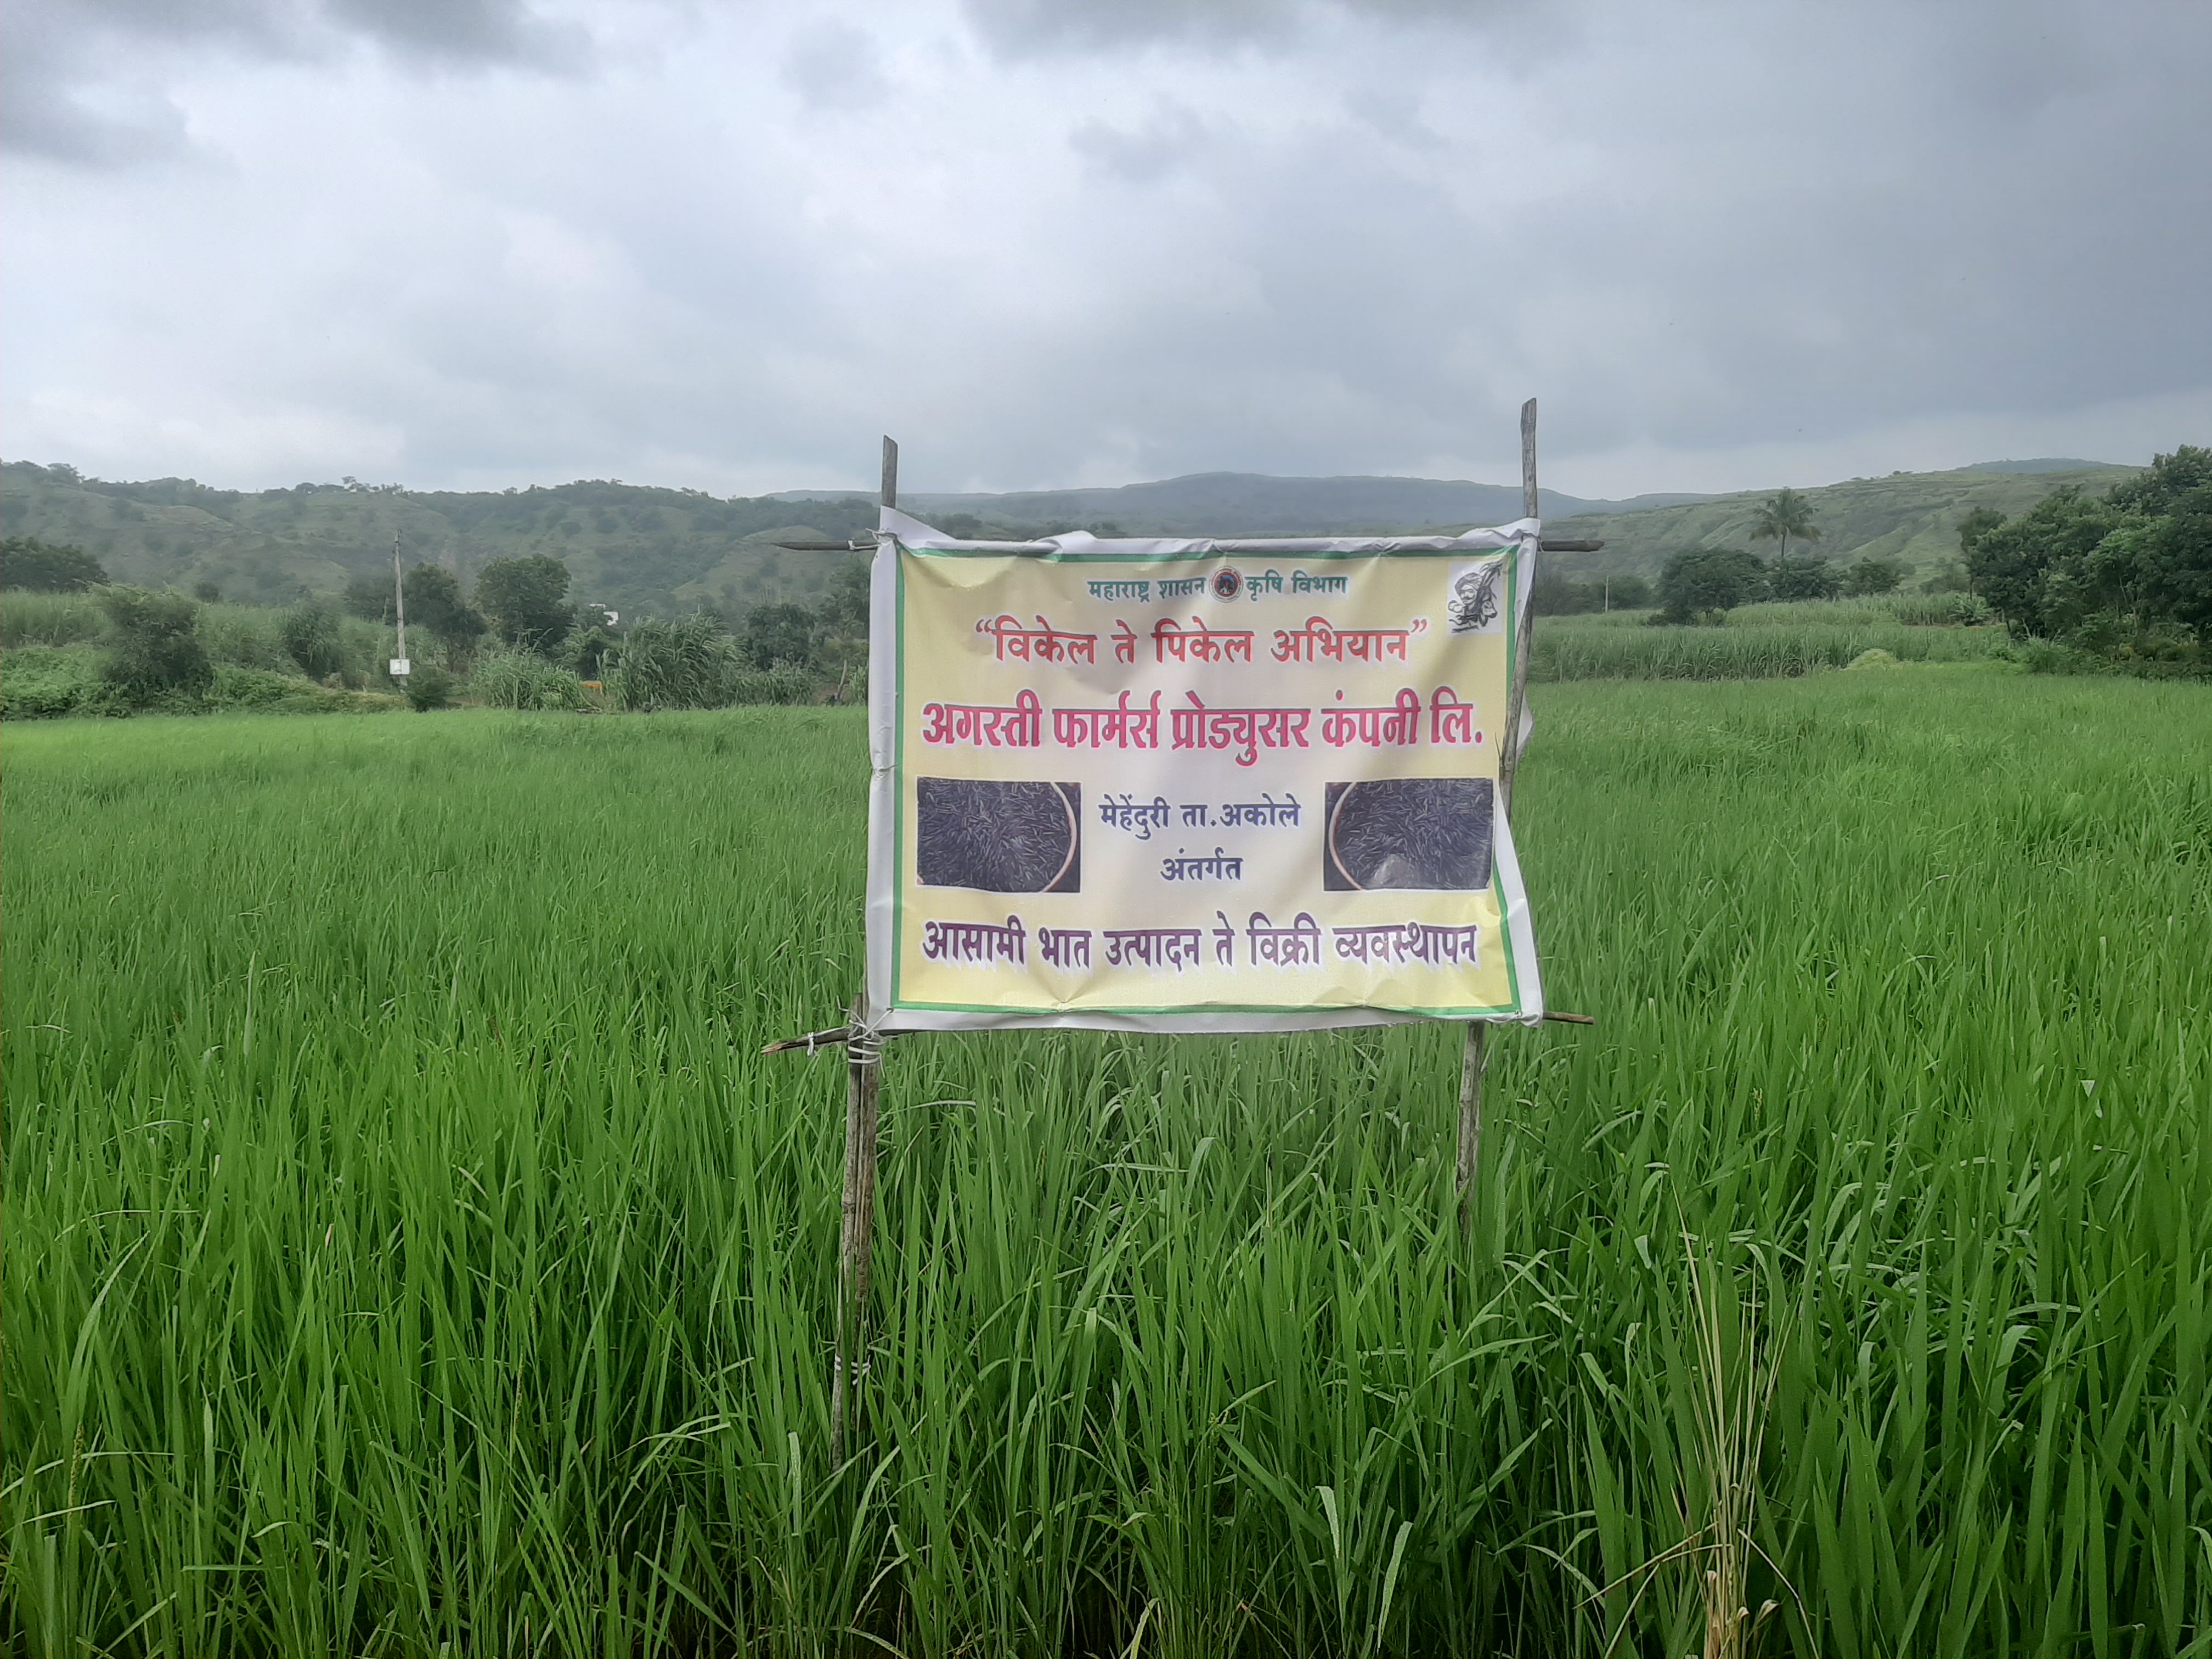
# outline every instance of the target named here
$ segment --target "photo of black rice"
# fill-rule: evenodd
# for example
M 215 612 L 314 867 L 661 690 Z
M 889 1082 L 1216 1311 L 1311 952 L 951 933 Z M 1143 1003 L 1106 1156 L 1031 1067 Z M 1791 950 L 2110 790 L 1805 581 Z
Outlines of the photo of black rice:
M 1487 779 L 1431 779 L 1418 778 L 1327 784 L 1323 856 L 1324 888 L 1329 890 L 1401 889 L 1465 890 L 1485 889 L 1492 881 L 1493 781 Z
M 1081 788 L 1079 783 L 956 779 L 917 777 L 917 878 L 922 885 L 968 888 L 998 892 L 1073 892 L 1080 890 Z

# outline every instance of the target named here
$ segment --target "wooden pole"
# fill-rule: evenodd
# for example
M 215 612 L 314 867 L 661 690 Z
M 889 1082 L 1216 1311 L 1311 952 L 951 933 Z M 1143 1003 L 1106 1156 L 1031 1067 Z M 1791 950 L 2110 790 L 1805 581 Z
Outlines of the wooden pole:
M 1462 1231 L 1471 1230 L 1480 1166 L 1482 1126 L 1482 1086 L 1486 1060 L 1486 1023 L 1476 1020 L 1468 1024 L 1464 1048 L 1459 1105 L 1456 1178 Z M 1503 809 L 1510 818 L 1512 784 L 1518 762 L 1533 613 L 1516 617 L 1515 656 L 1511 666 L 1505 728 L 1500 736 L 1499 797 Z M 1532 398 L 1522 406 L 1521 428 L 1524 518 L 1539 517 L 1536 447 L 1537 402 Z
M 872 1246 L 878 1156 L 880 1057 L 865 986 L 853 1003 L 848 1039 L 848 1110 L 841 1231 L 840 1285 L 836 1361 L 831 1393 L 830 1455 L 833 1469 L 845 1463 L 848 1425 L 866 1348 Z M 883 438 L 881 501 L 885 508 L 896 506 L 897 446 L 887 434 Z

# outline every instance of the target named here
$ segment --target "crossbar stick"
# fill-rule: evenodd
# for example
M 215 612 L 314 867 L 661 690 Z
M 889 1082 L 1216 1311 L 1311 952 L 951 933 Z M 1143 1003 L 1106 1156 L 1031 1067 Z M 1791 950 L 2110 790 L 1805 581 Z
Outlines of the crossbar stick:
M 1252 540 L 1214 540 L 1215 551 L 1224 554 L 1311 551 L 1316 544 L 1335 539 L 1325 538 L 1284 538 Z M 775 541 L 769 544 L 782 550 L 803 551 L 873 551 L 873 540 L 804 539 Z M 1056 544 L 1042 541 L 1002 542 L 976 541 L 958 544 L 1012 555 L 1057 552 Z M 1540 550 L 1583 552 L 1601 550 L 1607 544 L 1601 539 L 1549 539 L 1540 542 Z M 1443 541 L 1443 538 L 1422 538 L 1423 541 Z
M 777 1040 L 766 1044 L 758 1051 L 763 1055 L 803 1051 L 811 1054 L 821 1049 L 843 1045 L 850 1040 L 852 1034 L 850 1026 L 841 1026 L 807 1033 L 802 1036 Z M 1598 1023 L 1593 1016 L 1562 1011 L 1547 1010 L 1541 1017 L 1546 1022 L 1594 1026 Z

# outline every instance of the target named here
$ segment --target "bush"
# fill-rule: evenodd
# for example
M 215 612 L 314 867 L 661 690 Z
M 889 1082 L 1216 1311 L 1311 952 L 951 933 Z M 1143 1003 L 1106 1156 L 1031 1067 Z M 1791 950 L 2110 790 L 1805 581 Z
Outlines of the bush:
M 78 715 L 124 716 L 131 712 L 131 702 L 102 674 L 97 654 L 89 650 L 33 646 L 6 652 L 0 662 L 0 717 L 11 720 Z
M 812 613 L 795 604 L 780 603 L 760 606 L 750 612 L 745 619 L 743 651 L 752 665 L 760 670 L 772 670 L 781 666 L 804 667 L 812 658 L 816 620 Z
M 1764 598 L 1767 586 L 1767 567 L 1758 556 L 1742 550 L 1723 549 L 1693 549 L 1674 555 L 1667 562 L 1659 582 L 1657 597 L 1662 609 L 1655 620 L 1680 625 L 1698 618 L 1713 618 L 1738 605 Z
M 1769 571 L 1768 591 L 1773 600 L 1832 599 L 1845 588 L 1844 580 L 1826 560 L 1815 558 L 1778 562 Z
M 200 693 L 212 683 L 214 671 L 207 653 L 196 635 L 198 605 L 179 593 L 151 592 L 131 586 L 112 586 L 102 590 L 99 598 L 112 629 L 109 653 L 103 669 L 106 678 L 132 702 L 143 704 L 166 692 Z
M 1651 584 L 1641 575 L 1622 574 L 1575 581 L 1558 574 L 1540 574 L 1530 591 L 1530 605 L 1533 615 L 1558 616 L 1644 609 L 1651 604 Z
M 478 655 L 469 683 L 475 693 L 490 706 L 515 709 L 580 709 L 585 706 L 581 681 L 575 676 L 527 650 L 503 650 Z
M 1901 595 L 1893 601 L 1894 614 L 1902 624 L 1918 626 L 1982 626 L 1993 620 L 1988 604 L 1967 592 L 1930 588 L 1917 595 Z
M 284 633 L 285 613 L 266 607 L 225 605 L 204 607 L 200 614 L 198 632 L 213 662 L 282 674 L 295 674 L 299 671 L 286 646 Z
M 287 655 L 308 678 L 319 680 L 340 671 L 343 659 L 338 617 L 319 603 L 312 600 L 295 607 L 284 617 L 281 635 Z
M 609 689 L 619 706 L 628 710 L 722 707 L 732 700 L 732 686 L 741 670 L 737 644 L 721 633 L 714 618 L 701 612 L 671 622 L 644 621 L 633 626 L 621 641 Z
M 416 712 L 428 712 L 447 708 L 451 705 L 455 680 L 449 672 L 433 664 L 425 663 L 416 667 L 409 680 L 406 693 L 409 702 Z
M 1849 597 L 1864 597 L 1893 592 L 1902 584 L 1906 568 L 1899 562 L 1868 556 L 1856 562 L 1850 567 L 1844 578 L 1843 592 Z

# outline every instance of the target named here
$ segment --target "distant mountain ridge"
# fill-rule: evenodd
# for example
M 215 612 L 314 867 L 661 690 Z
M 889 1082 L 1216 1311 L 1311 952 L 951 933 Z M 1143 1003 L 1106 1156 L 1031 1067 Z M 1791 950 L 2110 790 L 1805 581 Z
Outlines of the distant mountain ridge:
M 990 494 L 902 493 L 901 506 L 918 516 L 968 514 L 988 523 L 1028 526 L 1049 522 L 1109 522 L 1132 534 L 1206 535 L 1340 534 L 1422 526 L 1488 525 L 1518 519 L 1523 504 L 1520 487 L 1464 481 L 1354 475 L 1311 478 L 1228 472 L 1207 472 L 1122 486 Z M 1646 495 L 1620 501 L 1593 500 L 1540 489 L 1540 511 L 1547 519 L 1692 503 L 1713 497 L 1685 493 Z M 795 502 L 833 499 L 843 491 L 783 491 L 775 498 Z
M 785 550 L 777 540 L 863 537 L 875 524 L 874 503 L 858 493 L 801 490 L 746 499 L 597 480 L 495 492 L 414 491 L 327 483 L 242 492 L 173 478 L 128 483 L 83 478 L 71 466 L 0 463 L 0 522 L 6 532 L 83 546 L 119 581 L 187 589 L 210 582 L 230 599 L 286 604 L 305 594 L 336 596 L 353 575 L 389 571 L 395 532 L 408 558 L 431 559 L 469 580 L 491 559 L 545 553 L 568 565 L 574 599 L 605 603 L 633 617 L 712 605 L 731 616 L 763 602 L 820 599 L 849 555 Z M 1377 477 L 1290 478 L 1219 472 L 1117 487 L 992 495 L 915 492 L 901 503 L 925 520 L 972 520 L 972 533 L 1024 536 L 1103 524 L 1133 534 L 1249 535 L 1424 532 L 1508 521 L 1520 515 L 1519 488 L 1459 480 Z M 2015 515 L 2062 484 L 2102 491 L 2137 468 L 2048 459 L 1861 479 L 1806 489 L 1822 540 L 1800 552 L 1845 560 L 1871 556 L 1898 559 L 1923 575 L 1956 557 L 1958 521 L 1977 506 Z M 1603 539 L 1602 552 L 1547 555 L 1552 568 L 1574 577 L 1656 570 L 1672 553 L 1693 546 L 1750 546 L 1754 515 L 1771 489 L 1717 495 L 1653 494 L 1612 502 L 1542 492 L 1546 531 L 1557 538 Z
M 2088 471 L 2117 464 L 2062 458 L 2040 458 L 1976 463 L 1963 470 L 2000 473 L 2035 474 Z

